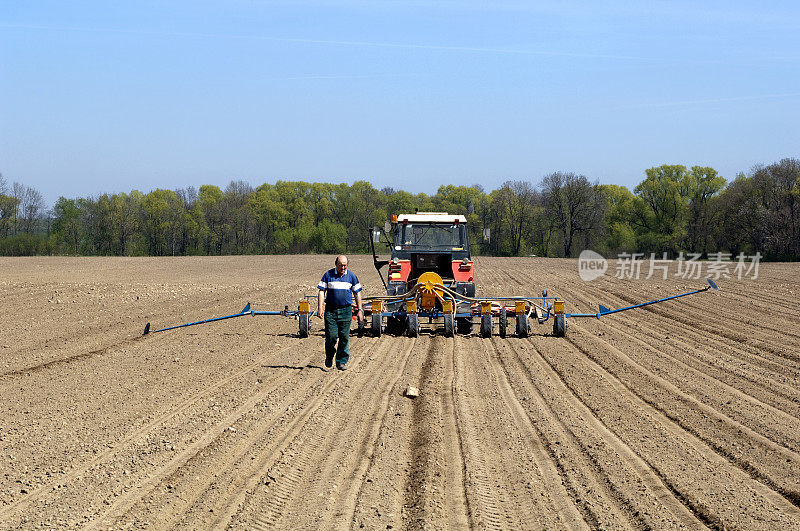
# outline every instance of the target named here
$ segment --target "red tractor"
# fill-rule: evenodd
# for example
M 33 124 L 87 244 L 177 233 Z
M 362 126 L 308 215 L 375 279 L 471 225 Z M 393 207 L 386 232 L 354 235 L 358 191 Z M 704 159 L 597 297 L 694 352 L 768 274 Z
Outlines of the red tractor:
M 434 212 L 419 212 L 414 214 L 402 214 L 392 217 L 392 221 L 385 226 L 386 242 L 391 251 L 391 260 L 379 260 L 375 254 L 374 243 L 379 241 L 379 231 L 374 231 L 371 239 L 374 263 L 379 273 L 384 266 L 388 265 L 388 277 L 385 281 L 381 275 L 388 296 L 399 296 L 407 293 L 422 281 L 428 280 L 438 285 L 442 285 L 459 294 L 471 298 L 475 297 L 474 268 L 470 253 L 466 218 L 462 215 Z M 384 310 L 396 314 L 387 318 L 387 330 L 401 332 L 406 320 L 401 302 L 387 303 Z M 455 323 L 460 333 L 470 333 L 473 324 L 469 317 L 457 317 Z M 469 303 L 462 303 L 463 308 L 456 309 L 457 313 L 469 313 Z M 434 307 L 441 312 L 442 304 L 437 301 Z

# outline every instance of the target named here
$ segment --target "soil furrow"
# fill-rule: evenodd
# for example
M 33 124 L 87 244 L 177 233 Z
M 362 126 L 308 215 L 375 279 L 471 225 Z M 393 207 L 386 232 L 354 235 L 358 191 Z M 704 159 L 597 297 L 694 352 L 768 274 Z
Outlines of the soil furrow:
M 634 512 L 629 510 L 608 483 L 597 463 L 584 449 L 580 437 L 570 430 L 570 425 L 576 425 L 570 419 L 577 414 L 579 426 L 591 421 L 574 410 L 577 405 L 564 394 L 561 403 L 551 395 L 558 384 L 543 366 L 532 370 L 525 364 L 512 343 L 508 343 L 509 349 L 496 353 L 507 378 L 518 397 L 524 397 L 531 426 L 535 429 L 557 470 L 573 504 L 580 512 L 583 518 L 590 527 L 602 527 L 619 528 L 636 527 Z
M 498 480 L 517 477 L 527 478 L 522 482 L 506 482 L 501 490 L 514 495 L 514 502 L 521 507 L 517 512 L 523 512 L 531 516 L 526 521 L 514 522 L 509 515 L 507 526 L 518 528 L 548 528 L 564 526 L 571 529 L 581 529 L 587 527 L 580 511 L 570 500 L 570 496 L 559 474 L 558 468 L 551 460 L 538 431 L 534 427 L 500 367 L 497 341 L 492 345 L 487 345 L 483 342 L 472 342 L 473 349 L 469 349 L 463 340 L 458 339 L 460 346 L 473 353 L 469 358 L 474 373 L 472 379 L 476 386 L 474 390 L 476 404 L 486 404 L 481 417 L 496 419 L 492 424 L 482 423 L 479 427 L 486 438 L 492 440 L 495 448 L 507 448 L 514 451 L 527 466 L 518 469 L 506 460 L 498 461 L 502 469 L 495 476 Z M 494 429 L 495 422 L 506 427 L 501 431 Z M 492 457 L 499 454 L 491 453 Z
M 467 496 L 471 526 L 484 529 L 501 529 L 504 523 L 497 492 L 494 486 L 499 480 L 499 476 L 492 474 L 493 482 L 490 478 L 486 461 L 490 458 L 490 454 L 485 447 L 485 443 L 478 432 L 470 396 L 461 393 L 450 396 L 455 414 L 461 448 L 463 448 L 464 485 Z M 459 358 L 452 365 L 448 364 L 445 369 L 453 372 L 453 385 L 460 390 L 466 390 L 466 385 L 463 366 Z
M 439 520 L 443 507 L 437 504 L 438 500 L 437 490 L 440 494 L 445 486 L 441 475 L 439 459 L 443 436 L 440 405 L 436 397 L 437 381 L 441 375 L 437 373 L 436 367 L 439 361 L 434 342 L 430 341 L 426 350 L 419 377 L 420 381 L 418 388 L 427 390 L 412 402 L 412 411 L 411 430 L 406 448 L 407 462 L 404 479 L 402 525 L 406 528 L 416 529 L 423 526 L 423 522 Z
M 800 492 L 800 455 L 785 448 L 681 392 L 673 385 L 643 368 L 620 351 L 607 346 L 606 356 L 595 356 L 596 348 L 586 347 L 587 343 L 596 343 L 592 337 L 578 332 L 570 340 L 578 349 L 616 377 L 632 392 L 686 430 L 704 441 L 719 454 L 739 466 L 753 477 L 781 493 L 791 502 L 797 504 Z M 607 355 L 610 350 L 622 362 L 618 364 Z
M 245 415 L 254 409 L 257 405 L 279 389 L 281 385 L 293 375 L 287 375 L 261 391 L 252 395 L 233 411 L 205 432 L 194 442 L 178 453 L 165 464 L 149 474 L 146 478 L 134 485 L 129 491 L 122 495 L 105 511 L 91 522 L 88 528 L 92 529 L 114 520 L 128 511 L 140 500 L 151 493 L 158 485 L 173 474 L 199 453 L 211 448 L 222 437 Z
M 250 494 L 245 501 L 239 494 L 224 504 L 231 508 L 238 507 L 237 514 L 230 514 L 232 521 L 223 516 L 214 522 L 215 527 L 224 524 L 252 527 L 281 525 L 294 528 L 330 528 L 325 522 L 352 521 L 352 515 L 345 514 L 341 505 L 342 498 L 354 498 L 358 483 L 348 485 L 343 482 L 346 477 L 366 469 L 369 459 L 360 449 L 370 446 L 380 429 L 384 403 L 388 404 L 391 389 L 404 370 L 415 343 L 411 340 L 402 355 L 387 359 L 391 344 L 385 343 L 372 352 L 367 360 L 361 359 L 366 353 L 350 362 L 348 372 L 335 375 L 338 385 L 327 393 L 326 401 L 298 427 L 296 436 L 284 446 L 280 454 L 272 449 L 270 459 L 257 458 L 257 465 L 238 475 L 243 479 L 233 482 Z M 385 399 L 362 404 L 363 397 L 367 392 L 388 388 Z M 312 505 L 319 509 L 313 513 L 301 515 L 295 513 L 295 507 L 306 507 Z M 386 360 L 390 369 L 382 371 L 373 370 L 382 363 L 375 358 Z M 353 346 L 363 348 L 365 341 L 356 341 Z M 340 437 L 349 443 L 343 445 Z
M 778 356 L 771 352 L 764 352 L 758 349 L 743 347 L 742 341 L 728 337 L 729 335 L 716 335 L 708 333 L 706 329 L 699 329 L 696 325 L 684 323 L 673 318 L 680 310 L 676 307 L 673 311 L 653 314 L 648 312 L 631 313 L 631 319 L 625 322 L 633 324 L 641 322 L 661 322 L 669 337 L 685 337 L 693 339 L 693 343 L 697 345 L 714 345 L 722 349 L 729 349 L 742 361 L 791 378 L 791 381 L 796 382 L 800 372 L 796 361 L 782 356 Z M 738 319 L 730 320 L 721 319 L 715 313 L 712 323 L 720 329 L 726 324 L 735 323 L 739 331 L 748 326 Z M 697 321 L 708 321 L 708 306 L 705 306 L 702 318 Z M 615 319 L 612 315 L 608 320 Z M 587 299 L 577 294 L 579 298 Z
M 106 464 L 110 463 L 114 466 L 112 460 L 120 461 L 117 456 L 132 447 L 142 446 L 148 438 L 148 434 L 156 433 L 161 428 L 171 422 L 177 415 L 185 414 L 202 401 L 208 399 L 228 385 L 234 382 L 265 362 L 263 358 L 246 366 L 232 374 L 194 394 L 168 405 L 163 412 L 140 427 L 126 434 L 112 445 L 104 449 L 89 460 L 82 463 L 74 463 L 66 474 L 56 476 L 30 492 L 18 501 L 0 508 L 0 520 L 6 521 L 29 507 L 43 498 L 51 497 L 53 492 L 70 487 L 70 483 L 79 478 L 95 474 Z M 296 343 L 270 353 L 265 359 L 278 359 L 291 349 L 300 348 Z
M 724 526 L 745 526 L 762 521 L 766 525 L 784 528 L 800 526 L 800 511 L 778 493 L 759 482 L 718 454 L 701 441 L 635 395 L 631 394 L 624 385 L 576 348 L 547 349 L 541 340 L 533 338 L 533 342 L 542 356 L 576 395 L 622 440 L 653 468 L 667 484 L 685 500 L 699 518 L 706 522 L 719 522 Z M 701 483 L 695 480 L 696 473 L 704 479 Z
M 676 377 L 673 382 L 680 387 L 698 386 L 697 379 L 713 379 L 740 392 L 758 403 L 778 409 L 796 419 L 800 417 L 800 391 L 788 383 L 798 382 L 796 371 L 787 367 L 777 367 L 763 368 L 769 364 L 758 362 L 762 359 L 741 349 L 709 339 L 704 341 L 700 336 L 694 344 L 682 339 L 669 322 L 644 318 L 628 320 L 624 323 L 610 319 L 603 322 L 602 328 L 616 330 L 615 338 L 621 337 L 637 345 L 633 352 L 657 352 L 659 356 L 642 356 L 641 361 L 647 365 L 657 365 L 665 357 L 671 360 L 666 369 L 655 369 L 668 374 L 674 363 L 695 371 L 693 377 Z M 696 395 L 701 399 L 720 396 L 706 392 Z M 724 350 L 737 352 L 736 356 L 729 355 Z M 772 368 L 783 369 L 780 373 L 773 372 Z M 696 348 L 697 344 L 705 344 L 704 349 Z M 730 406 L 735 415 L 736 406 Z M 713 346 L 718 346 L 717 350 L 709 350 Z
M 323 335 L 318 320 L 309 338 L 297 339 L 297 321 L 279 317 L 246 318 L 140 336 L 147 320 L 162 326 L 232 313 L 251 300 L 255 310 L 291 308 L 315 287 L 334 256 L 243 256 L 220 257 L 0 259 L 3 328 L 0 366 L 0 529 L 100 528 L 451 529 L 684 529 L 800 529 L 800 324 L 800 264 L 763 263 L 758 279 L 720 279 L 720 289 L 599 319 L 570 319 L 566 338 L 552 337 L 552 320 L 541 326 L 532 321 L 531 336 L 483 339 L 475 333 L 445 339 L 439 322 L 418 337 L 352 337 L 353 356 L 348 372 L 322 372 Z M 668 277 L 636 278 L 615 278 L 613 259 L 605 276 L 583 283 L 576 259 L 475 257 L 477 296 L 540 296 L 543 287 L 566 300 L 568 312 L 596 312 L 598 302 L 615 309 L 704 286 L 703 279 L 681 278 L 673 264 Z M 368 255 L 350 259 L 368 297 L 385 293 Z M 419 388 L 418 398 L 403 396 L 408 385 Z
M 237 471 L 248 465 L 258 451 L 262 451 L 271 434 L 279 430 L 293 419 L 296 413 L 294 404 L 303 403 L 320 391 L 320 381 L 317 370 L 308 375 L 304 368 L 297 373 L 283 368 L 284 373 L 277 380 L 271 380 L 271 390 L 268 394 L 262 393 L 263 397 L 226 432 L 224 437 L 218 437 L 169 475 L 162 478 L 154 491 L 133 506 L 114 525 L 120 525 L 124 521 L 132 521 L 137 525 L 157 523 L 164 527 L 172 527 L 177 520 L 187 521 L 186 514 L 193 509 L 197 512 L 188 521 L 202 522 L 217 506 L 206 499 L 211 490 L 217 498 L 235 485 L 231 477 Z M 311 369 L 318 369 L 307 364 Z

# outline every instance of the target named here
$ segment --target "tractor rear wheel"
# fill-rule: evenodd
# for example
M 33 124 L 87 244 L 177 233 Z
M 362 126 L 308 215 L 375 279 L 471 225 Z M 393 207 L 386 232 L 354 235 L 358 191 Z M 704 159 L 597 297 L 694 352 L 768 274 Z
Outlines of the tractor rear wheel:
M 382 332 L 382 317 L 380 313 L 373 313 L 371 317 L 371 327 L 372 333 L 374 337 L 380 337 Z
M 407 315 L 407 333 L 408 337 L 418 337 L 420 328 L 419 317 L 416 313 L 411 313 Z
M 507 311 L 504 306 L 500 308 L 499 316 L 499 320 L 498 324 L 499 326 L 499 335 L 501 338 L 505 338 L 507 333 Z
M 473 325 L 472 321 L 470 317 L 459 317 L 455 319 L 458 333 L 463 335 L 467 335 L 471 334 L 473 329 Z
M 445 337 L 454 337 L 454 327 L 455 329 L 454 316 L 451 314 L 446 314 L 443 316 L 444 322 L 444 333 Z
M 564 314 L 556 314 L 554 317 L 553 332 L 556 337 L 565 337 L 567 327 L 566 318 Z
M 481 316 L 481 324 L 480 331 L 481 337 L 490 338 L 492 334 L 492 314 L 485 314 Z
M 526 314 L 522 312 L 522 314 L 516 316 L 516 333 L 518 337 L 523 338 L 528 337 L 529 331 L 529 321 Z
M 304 313 L 306 314 L 299 314 L 299 337 L 304 338 L 308 337 L 310 328 L 310 314 Z
M 401 318 L 395 317 L 387 317 L 386 324 L 386 331 L 388 334 L 399 335 L 403 333 L 405 326 L 405 320 Z

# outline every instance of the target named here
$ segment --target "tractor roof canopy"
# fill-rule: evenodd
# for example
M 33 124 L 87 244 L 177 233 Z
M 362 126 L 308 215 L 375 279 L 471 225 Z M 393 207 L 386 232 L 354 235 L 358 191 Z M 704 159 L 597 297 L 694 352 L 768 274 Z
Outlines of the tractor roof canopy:
M 414 223 L 418 224 L 423 223 L 466 223 L 467 221 L 464 215 L 457 215 L 440 212 L 419 212 L 415 214 L 399 214 L 397 217 L 397 223 Z

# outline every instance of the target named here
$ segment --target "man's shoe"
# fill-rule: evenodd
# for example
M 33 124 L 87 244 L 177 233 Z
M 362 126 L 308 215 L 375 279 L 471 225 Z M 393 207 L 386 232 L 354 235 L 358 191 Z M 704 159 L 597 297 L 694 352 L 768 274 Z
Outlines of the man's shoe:
M 327 368 L 331 368 L 333 365 L 333 360 L 332 356 L 331 358 L 326 357 L 325 362 L 325 367 Z
M 347 370 L 346 364 L 338 362 L 337 362 L 336 366 L 338 370 L 342 371 Z

